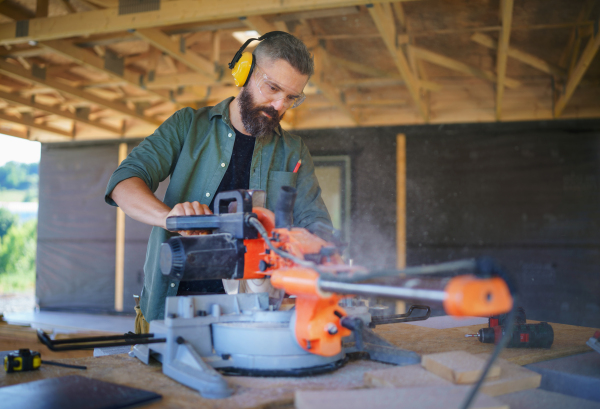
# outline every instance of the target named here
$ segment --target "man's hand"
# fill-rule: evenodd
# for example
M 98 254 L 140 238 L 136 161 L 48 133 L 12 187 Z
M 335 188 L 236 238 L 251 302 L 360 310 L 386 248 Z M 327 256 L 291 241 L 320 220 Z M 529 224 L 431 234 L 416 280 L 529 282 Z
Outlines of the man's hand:
M 192 202 L 188 202 L 180 203 L 174 206 L 172 210 L 168 213 L 165 219 L 164 224 L 166 229 L 166 218 L 173 216 L 184 216 L 205 215 L 209 215 L 213 214 L 210 210 L 208 206 L 200 203 L 196 201 Z M 187 236 L 208 234 L 211 232 L 208 230 L 182 230 L 182 231 L 177 232 L 183 236 Z

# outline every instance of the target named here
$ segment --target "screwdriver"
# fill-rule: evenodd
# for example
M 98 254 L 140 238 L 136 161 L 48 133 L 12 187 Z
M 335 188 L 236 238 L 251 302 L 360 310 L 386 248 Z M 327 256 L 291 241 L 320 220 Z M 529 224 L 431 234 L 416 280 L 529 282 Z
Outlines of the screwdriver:
M 554 333 L 552 327 L 546 322 L 542 322 L 538 324 L 523 324 L 515 325 L 513 333 L 510 336 L 511 338 L 506 347 L 511 348 L 550 348 L 554 340 Z M 502 337 L 506 335 L 506 328 L 503 326 L 495 326 L 490 328 L 483 328 L 479 330 L 477 334 L 466 334 L 465 337 L 477 337 L 481 343 L 498 343 Z

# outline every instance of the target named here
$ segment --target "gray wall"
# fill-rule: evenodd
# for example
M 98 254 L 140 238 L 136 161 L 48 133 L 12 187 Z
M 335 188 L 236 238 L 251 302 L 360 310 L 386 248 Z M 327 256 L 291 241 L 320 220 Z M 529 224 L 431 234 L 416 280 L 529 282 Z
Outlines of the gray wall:
M 305 139 L 313 155 L 349 153 L 352 160 L 352 238 L 351 253 L 356 263 L 378 268 L 395 266 L 395 209 L 396 134 L 405 132 L 407 139 L 407 265 L 415 265 L 483 255 L 492 256 L 515 276 L 523 293 L 523 304 L 529 318 L 600 327 L 600 121 L 555 121 L 551 122 L 347 129 L 299 132 Z

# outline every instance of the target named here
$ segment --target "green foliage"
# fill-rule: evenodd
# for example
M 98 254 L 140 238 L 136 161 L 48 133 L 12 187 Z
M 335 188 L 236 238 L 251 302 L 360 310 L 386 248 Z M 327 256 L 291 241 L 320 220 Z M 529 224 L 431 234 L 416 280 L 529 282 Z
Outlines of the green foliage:
M 32 288 L 35 282 L 35 271 L 37 224 L 37 220 L 31 220 L 24 223 L 13 223 L 8 229 L 6 233 L 0 240 L 0 293 L 22 291 Z
M 14 214 L 8 210 L 4 208 L 0 208 L 0 239 L 6 234 L 10 227 L 18 221 L 18 216 Z
M 39 171 L 39 163 L 26 164 L 15 162 L 9 162 L 0 167 L 0 189 L 19 189 L 17 190 L 37 189 L 39 177 L 38 175 Z

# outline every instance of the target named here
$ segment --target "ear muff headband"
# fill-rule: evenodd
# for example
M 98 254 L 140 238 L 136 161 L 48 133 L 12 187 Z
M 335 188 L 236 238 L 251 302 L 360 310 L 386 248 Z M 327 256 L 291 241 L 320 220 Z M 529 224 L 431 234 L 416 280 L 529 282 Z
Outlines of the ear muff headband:
M 268 38 L 288 33 L 281 31 L 272 31 L 258 38 L 254 38 L 248 39 L 236 53 L 228 66 L 232 71 L 232 75 L 234 79 L 236 87 L 241 87 L 245 86 L 253 71 L 256 63 L 254 54 L 244 51 L 249 44 L 254 41 L 262 41 Z

